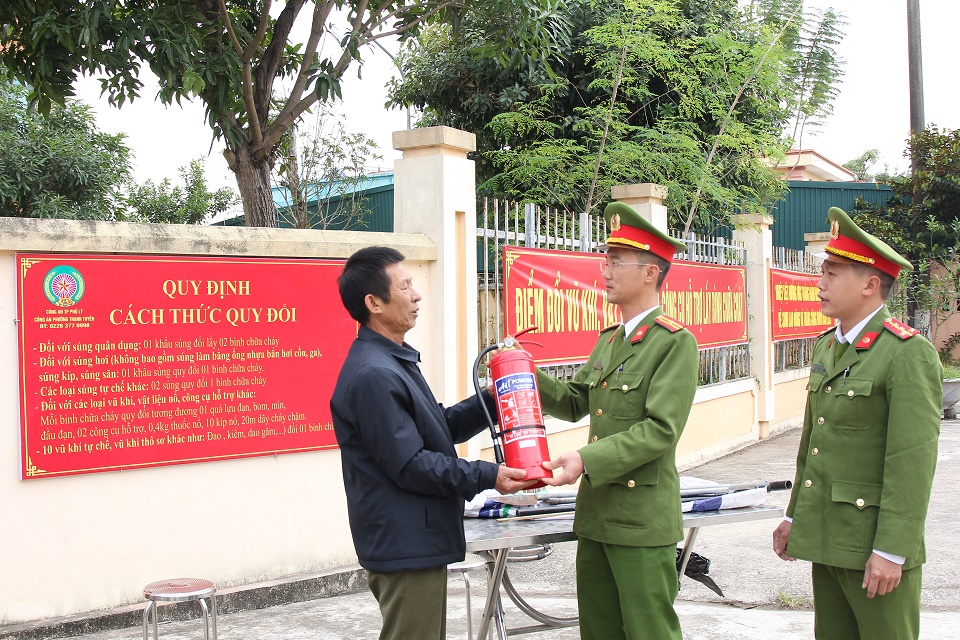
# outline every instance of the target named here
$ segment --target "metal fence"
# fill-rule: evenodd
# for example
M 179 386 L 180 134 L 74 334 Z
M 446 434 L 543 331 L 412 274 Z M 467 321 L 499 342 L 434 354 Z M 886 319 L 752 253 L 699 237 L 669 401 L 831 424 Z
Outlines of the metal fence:
M 502 256 L 504 245 L 587 252 L 592 251 L 606 240 L 607 230 L 603 217 L 505 201 L 484 199 L 477 226 L 480 300 L 479 311 L 479 349 L 500 341 L 505 337 L 502 316 L 503 303 Z M 732 347 L 711 348 L 700 352 L 699 385 L 705 385 L 725 382 L 750 376 L 749 346 L 745 344 Z M 688 244 L 686 253 L 677 257 L 687 260 L 717 265 L 745 265 L 747 252 L 743 246 L 722 238 L 707 238 L 690 234 L 686 237 L 670 234 Z M 562 379 L 570 379 L 580 366 L 546 366 L 544 370 Z
M 749 343 L 727 347 L 716 347 L 700 351 L 699 376 L 698 385 L 705 386 L 751 377 Z M 745 247 L 741 244 L 722 237 L 711 238 L 690 233 L 686 236 L 670 234 L 686 243 L 688 249 L 682 258 L 689 261 L 715 265 L 746 265 L 747 256 Z
M 812 360 L 813 348 L 816 338 L 800 338 L 791 340 L 779 341 L 774 344 L 774 371 L 778 372 L 809 367 Z M 815 274 L 819 273 L 822 260 L 805 251 L 781 247 L 774 247 L 773 268 Z

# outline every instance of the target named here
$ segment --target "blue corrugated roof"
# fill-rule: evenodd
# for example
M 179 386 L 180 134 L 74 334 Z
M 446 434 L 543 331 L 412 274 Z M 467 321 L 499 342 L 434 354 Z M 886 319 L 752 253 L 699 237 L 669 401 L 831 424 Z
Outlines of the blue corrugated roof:
M 331 197 L 340 197 L 356 192 L 369 192 L 376 189 L 392 187 L 394 183 L 394 172 L 383 172 L 367 176 L 356 185 L 343 181 L 320 184 L 312 183 L 309 192 L 308 204 Z M 271 190 L 275 207 L 282 208 L 289 206 L 290 201 L 289 190 L 284 187 L 274 186 Z

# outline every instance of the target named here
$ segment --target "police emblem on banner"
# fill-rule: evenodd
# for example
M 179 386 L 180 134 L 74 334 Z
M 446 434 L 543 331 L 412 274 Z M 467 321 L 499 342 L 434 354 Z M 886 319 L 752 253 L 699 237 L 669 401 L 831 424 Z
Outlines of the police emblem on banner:
M 84 279 L 78 270 L 68 265 L 60 265 L 50 270 L 45 277 L 43 283 L 44 294 L 51 304 L 60 307 L 69 307 L 79 302 L 85 291 Z

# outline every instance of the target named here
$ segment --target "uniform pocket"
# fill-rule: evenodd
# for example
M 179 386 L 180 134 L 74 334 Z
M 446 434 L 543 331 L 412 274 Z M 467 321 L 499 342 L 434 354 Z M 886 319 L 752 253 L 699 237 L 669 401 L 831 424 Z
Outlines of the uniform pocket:
M 817 392 L 820 388 L 824 379 L 824 374 L 816 374 L 812 373 L 809 378 L 806 388 L 809 391 Z
M 872 547 L 877 524 L 882 488 L 880 484 L 843 481 L 832 482 L 830 511 L 824 517 L 828 542 L 834 547 L 845 550 L 858 551 L 869 551 Z
M 840 384 L 834 384 L 834 402 L 835 412 L 834 426 L 840 429 L 851 430 L 863 430 L 872 428 L 877 422 L 877 412 L 881 410 L 873 396 L 874 380 L 848 377 L 844 380 L 840 379 Z
M 605 392 L 602 404 L 607 406 L 611 416 L 640 420 L 645 414 L 645 394 L 639 390 L 645 377 L 643 373 L 630 373 L 622 372 L 610 377 L 606 381 L 608 386 Z
M 657 506 L 653 500 L 655 490 L 659 482 L 659 467 L 652 465 L 646 465 L 624 475 L 609 486 L 611 501 L 611 508 L 609 512 L 609 521 L 619 524 L 625 524 L 640 528 L 648 526 L 652 514 L 656 517 Z

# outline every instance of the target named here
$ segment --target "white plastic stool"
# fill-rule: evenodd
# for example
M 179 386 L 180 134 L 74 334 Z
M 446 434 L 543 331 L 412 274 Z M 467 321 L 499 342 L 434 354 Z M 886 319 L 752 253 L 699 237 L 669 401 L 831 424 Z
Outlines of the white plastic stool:
M 196 600 L 200 605 L 203 614 L 204 634 L 205 640 L 211 640 L 210 629 L 212 625 L 212 639 L 217 640 L 217 627 L 216 590 L 215 585 L 209 580 L 193 578 L 179 578 L 159 581 L 151 583 L 144 587 L 144 596 L 148 601 L 143 613 L 143 640 L 149 640 L 149 622 L 151 611 L 153 615 L 153 636 L 155 640 L 159 640 L 157 621 L 157 602 L 176 602 Z M 209 598 L 211 602 L 209 610 L 204 598 Z
M 469 571 L 477 569 L 485 568 L 487 563 L 486 559 L 479 555 L 471 553 L 466 553 L 464 561 L 447 565 L 447 571 L 451 574 L 457 572 L 461 573 L 463 577 L 466 589 L 466 606 L 467 634 L 468 640 L 472 640 L 473 636 L 472 629 L 471 594 Z

